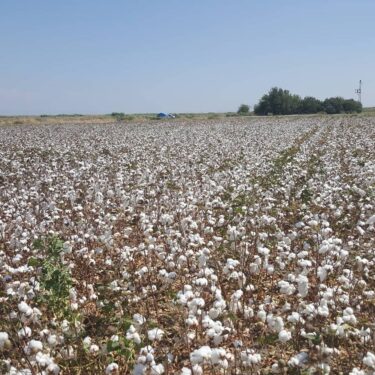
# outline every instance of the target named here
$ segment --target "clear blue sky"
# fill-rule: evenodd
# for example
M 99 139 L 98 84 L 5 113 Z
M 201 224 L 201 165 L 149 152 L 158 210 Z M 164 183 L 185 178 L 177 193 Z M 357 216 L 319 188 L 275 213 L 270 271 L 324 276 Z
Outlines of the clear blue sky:
M 262 94 L 275 85 L 304 96 L 311 95 L 321 98 L 332 96 L 355 97 L 354 91 L 360 78 L 363 82 L 363 102 L 365 106 L 375 105 L 375 0 L 172 0 L 0 0 L 0 114 L 108 113 L 114 111 L 122 111 L 127 113 L 235 111 L 241 103 L 255 104 Z

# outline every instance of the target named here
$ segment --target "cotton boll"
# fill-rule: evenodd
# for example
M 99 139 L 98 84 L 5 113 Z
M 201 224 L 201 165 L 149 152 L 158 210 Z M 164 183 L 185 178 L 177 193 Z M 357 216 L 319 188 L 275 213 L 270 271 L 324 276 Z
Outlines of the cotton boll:
M 196 364 L 194 366 L 193 364 L 192 371 L 193 375 L 202 375 L 204 374 L 203 369 L 200 365 Z
M 155 364 L 151 366 L 151 375 L 160 375 L 164 373 L 164 366 L 161 364 Z
M 288 316 L 287 321 L 293 324 L 295 324 L 299 322 L 301 319 L 301 323 L 303 321 L 298 312 L 293 312 Z
M 292 295 L 295 291 L 296 289 L 293 285 L 286 281 L 282 280 L 278 282 L 278 286 L 280 289 L 280 293 L 288 295 Z
M 194 316 L 189 316 L 185 321 L 188 326 L 197 326 L 198 324 L 198 319 Z
M 343 311 L 343 320 L 348 323 L 356 326 L 357 320 L 355 316 L 352 308 L 348 307 Z
M 43 345 L 41 341 L 36 340 L 32 339 L 28 344 L 27 349 L 28 352 L 35 353 L 42 350 L 43 349 Z
M 19 311 L 24 314 L 24 315 L 28 317 L 32 315 L 33 311 L 33 309 L 25 302 L 23 301 L 19 303 L 18 306 Z
M 18 337 L 23 338 L 27 337 L 31 337 L 32 331 L 30 327 L 26 326 L 22 328 L 18 331 Z
M 94 344 L 92 344 L 89 349 L 89 351 L 91 354 L 95 354 L 99 352 L 100 349 L 98 345 Z
M 190 360 L 193 365 L 202 363 L 211 359 L 212 351 L 210 347 L 208 346 L 203 346 L 200 348 L 195 350 L 191 353 L 190 354 Z
M 286 330 L 281 330 L 278 335 L 279 341 L 282 341 L 280 342 L 284 343 L 290 340 L 291 338 L 292 337 L 290 332 Z
M 305 352 L 301 352 L 291 358 L 288 362 L 288 365 L 294 367 L 294 366 L 301 367 L 305 363 L 308 361 L 308 354 Z
M 365 370 L 361 370 L 357 368 L 353 368 L 349 374 L 350 375 L 366 375 L 366 374 Z
M 267 313 L 262 309 L 258 311 L 257 316 L 261 321 L 265 322 L 267 317 Z
M 92 341 L 91 337 L 87 336 L 83 339 L 83 343 L 84 347 L 88 347 L 87 348 L 91 345 Z
M 148 331 L 148 339 L 151 341 L 158 340 L 159 342 L 162 338 L 164 334 L 164 331 L 158 328 L 155 328 Z
M 306 297 L 308 293 L 309 283 L 307 276 L 299 275 L 297 279 L 298 287 L 298 291 L 300 295 L 302 298 Z
M 139 334 L 138 333 L 136 329 L 133 325 L 130 325 L 130 326 L 126 333 L 126 339 L 131 340 L 133 340 L 136 344 L 140 344 L 141 343 L 141 339 Z
M 10 343 L 9 336 L 7 332 L 0 332 L 0 350 L 1 350 L 6 347 L 10 345 Z
M 117 372 L 119 368 L 118 364 L 114 362 L 110 363 L 106 368 L 105 373 L 108 374 L 113 374 Z
M 190 368 L 184 367 L 181 369 L 181 371 L 180 375 L 192 375 L 192 370 L 188 369 Z
M 363 364 L 370 368 L 375 370 L 375 355 L 371 352 L 367 352 L 366 356 L 363 359 Z
M 47 370 L 48 372 L 54 374 L 52 375 L 56 375 L 60 373 L 60 369 L 58 365 L 54 363 L 50 363 L 47 368 Z
M 138 327 L 139 326 L 143 325 L 146 321 L 146 318 L 145 318 L 140 314 L 137 313 L 133 315 L 133 320 L 134 326 Z
M 244 309 L 244 317 L 245 319 L 249 319 L 253 317 L 254 316 L 254 312 L 252 308 L 248 306 L 245 306 Z
M 243 366 L 246 367 L 251 367 L 260 363 L 261 361 L 261 355 L 253 350 L 252 349 L 248 349 L 244 351 L 241 351 L 240 356 L 241 361 Z

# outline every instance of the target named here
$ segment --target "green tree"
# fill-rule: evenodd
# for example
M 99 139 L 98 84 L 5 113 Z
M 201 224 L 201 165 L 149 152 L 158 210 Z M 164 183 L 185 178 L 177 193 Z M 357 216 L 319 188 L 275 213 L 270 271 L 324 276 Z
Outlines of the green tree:
M 343 108 L 346 113 L 352 113 L 356 112 L 358 113 L 362 112 L 362 104 L 358 101 L 356 101 L 352 99 L 346 99 L 343 104 Z
M 324 100 L 323 105 L 324 110 L 329 114 L 336 114 L 343 113 L 344 111 L 344 105 L 345 99 L 341 97 L 332 97 Z
M 254 112 L 259 115 L 266 115 L 270 113 L 275 115 L 279 115 L 296 114 L 300 106 L 301 98 L 297 95 L 292 95 L 288 90 L 284 90 L 280 88 L 274 87 L 269 92 L 269 93 L 264 95 L 254 109 Z
M 237 112 L 239 114 L 249 114 L 250 109 L 249 105 L 243 104 L 241 104 Z
M 321 101 L 320 100 L 310 96 L 307 96 L 301 100 L 299 111 L 299 113 L 306 114 L 312 114 L 317 113 L 323 110 L 323 106 Z

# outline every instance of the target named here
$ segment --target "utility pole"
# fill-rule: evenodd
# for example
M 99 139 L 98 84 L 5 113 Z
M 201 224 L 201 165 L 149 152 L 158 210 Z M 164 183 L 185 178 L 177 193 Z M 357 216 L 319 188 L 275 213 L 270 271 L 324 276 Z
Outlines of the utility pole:
M 362 87 L 362 82 L 360 79 L 359 84 L 359 88 L 355 90 L 355 93 L 358 94 L 358 100 L 361 104 L 362 103 L 361 99 Z

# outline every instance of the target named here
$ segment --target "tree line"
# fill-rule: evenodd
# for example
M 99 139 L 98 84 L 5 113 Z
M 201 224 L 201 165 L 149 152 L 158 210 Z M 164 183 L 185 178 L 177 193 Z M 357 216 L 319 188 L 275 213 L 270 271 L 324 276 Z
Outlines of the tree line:
M 341 97 L 333 97 L 322 100 L 309 96 L 302 98 L 298 95 L 292 94 L 288 91 L 280 88 L 274 87 L 267 94 L 263 95 L 258 104 L 254 106 L 254 113 L 257 115 L 267 115 L 271 114 L 276 115 L 305 114 L 312 114 L 322 112 L 329 114 L 350 113 L 358 113 L 362 112 L 362 104 L 358 101 L 351 99 L 345 99 Z M 249 107 L 245 105 L 241 105 L 238 111 L 241 115 Z

